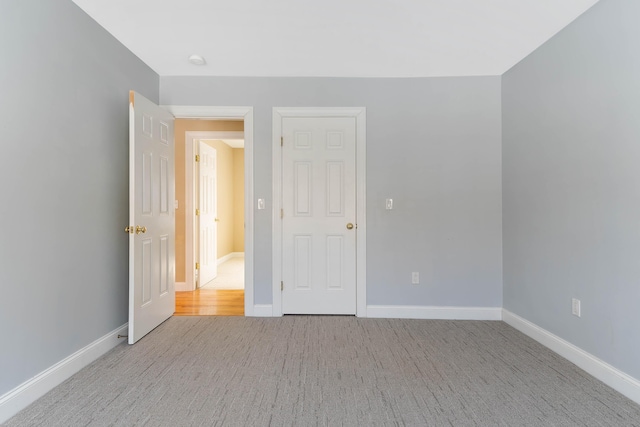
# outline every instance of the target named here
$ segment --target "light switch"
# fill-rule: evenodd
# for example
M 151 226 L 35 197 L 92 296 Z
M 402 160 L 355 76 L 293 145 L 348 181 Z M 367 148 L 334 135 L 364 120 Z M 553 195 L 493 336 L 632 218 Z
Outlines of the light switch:
M 386 200 L 386 209 L 389 210 L 393 209 L 393 199 L 389 198 L 387 199 Z
M 259 198 L 257 204 L 257 209 L 260 210 L 264 210 L 265 208 L 265 200 L 261 198 Z
M 177 210 L 179 205 L 178 200 L 175 200 L 174 203 L 174 209 L 176 209 Z

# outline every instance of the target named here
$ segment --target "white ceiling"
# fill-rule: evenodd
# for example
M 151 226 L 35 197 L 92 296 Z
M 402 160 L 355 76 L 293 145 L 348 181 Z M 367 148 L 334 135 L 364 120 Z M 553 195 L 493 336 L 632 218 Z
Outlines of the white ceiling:
M 599 0 L 218 0 L 72 0 L 161 76 L 315 76 L 348 77 L 405 77 L 501 75 Z M 194 66 L 187 61 L 191 54 L 203 55 L 208 63 L 204 66 Z

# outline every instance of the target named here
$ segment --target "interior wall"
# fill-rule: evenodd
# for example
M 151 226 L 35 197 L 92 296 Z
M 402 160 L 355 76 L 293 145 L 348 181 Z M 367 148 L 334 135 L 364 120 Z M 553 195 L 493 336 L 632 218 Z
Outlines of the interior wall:
M 633 0 L 601 0 L 587 12 L 503 76 L 504 304 L 506 309 L 534 323 L 640 380 L 640 342 L 637 338 L 640 315 L 637 304 L 640 299 L 640 229 L 637 222 L 640 217 L 640 121 L 637 116 L 640 111 L 640 2 Z M 582 314 L 580 318 L 571 314 L 571 298 L 581 299 Z
M 0 245 L 0 323 L 3 327 L 0 361 L 0 396 L 127 322 L 128 314 L 128 237 L 124 230 L 129 218 L 128 188 L 129 164 L 129 90 L 133 89 L 157 103 L 159 82 L 156 74 L 69 0 L 1 0 L 0 5 L 0 50 L 4 58 L 0 65 L 0 119 L 2 123 L 3 152 L 0 158 L 0 217 L 4 225 Z
M 185 282 L 185 258 L 186 244 L 185 240 L 186 232 L 186 201 L 185 197 L 186 187 L 185 156 L 186 145 L 185 144 L 185 131 L 243 131 L 244 121 L 214 120 L 180 119 L 175 119 L 175 167 L 176 175 L 175 179 L 176 199 L 178 202 L 178 208 L 176 212 L 176 282 Z
M 500 92 L 500 77 L 459 77 L 402 79 L 306 78 L 160 77 L 161 104 L 168 105 L 254 106 L 254 192 L 256 198 L 265 198 L 267 209 L 254 212 L 254 300 L 256 304 L 270 304 L 272 300 L 272 107 L 343 107 L 354 106 L 367 107 L 367 303 L 378 305 L 400 305 L 502 307 L 501 107 Z M 420 271 L 421 285 L 411 285 L 411 271 Z M 385 198 L 393 198 L 395 206 L 392 211 L 385 210 Z
M 234 224 L 234 233 L 233 252 L 244 252 L 244 148 L 233 148 L 233 175 L 234 173 L 233 182 L 234 216 L 233 222 Z

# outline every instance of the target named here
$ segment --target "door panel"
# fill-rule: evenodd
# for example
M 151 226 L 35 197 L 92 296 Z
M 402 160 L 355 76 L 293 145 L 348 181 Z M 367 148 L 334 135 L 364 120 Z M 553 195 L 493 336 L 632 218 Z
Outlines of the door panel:
M 282 261 L 283 277 L 282 306 L 283 314 L 356 314 L 356 229 L 347 229 L 347 223 L 355 223 L 356 217 L 356 124 L 354 118 L 284 118 L 282 124 L 283 139 L 282 156 L 282 197 L 283 202 L 282 237 Z
M 205 285 L 217 276 L 217 186 L 217 153 L 216 149 L 203 142 L 199 141 L 199 150 L 200 160 L 198 164 L 199 186 L 199 207 L 200 213 L 198 217 L 199 223 L 199 263 L 200 267 L 198 284 L 199 288 Z
M 174 151 L 173 116 L 139 94 L 130 92 L 130 219 L 129 256 L 130 260 L 129 291 L 129 330 L 128 343 L 133 344 L 173 314 L 175 309 L 175 216 L 172 202 L 175 198 L 174 187 Z

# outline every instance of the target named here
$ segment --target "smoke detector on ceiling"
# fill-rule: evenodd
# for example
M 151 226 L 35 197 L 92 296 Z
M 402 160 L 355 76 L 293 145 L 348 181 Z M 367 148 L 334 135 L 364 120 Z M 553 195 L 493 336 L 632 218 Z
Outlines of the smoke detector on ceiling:
M 189 57 L 189 62 L 192 64 L 200 66 L 206 64 L 206 62 L 205 58 L 199 55 L 195 54 L 194 54 Z

